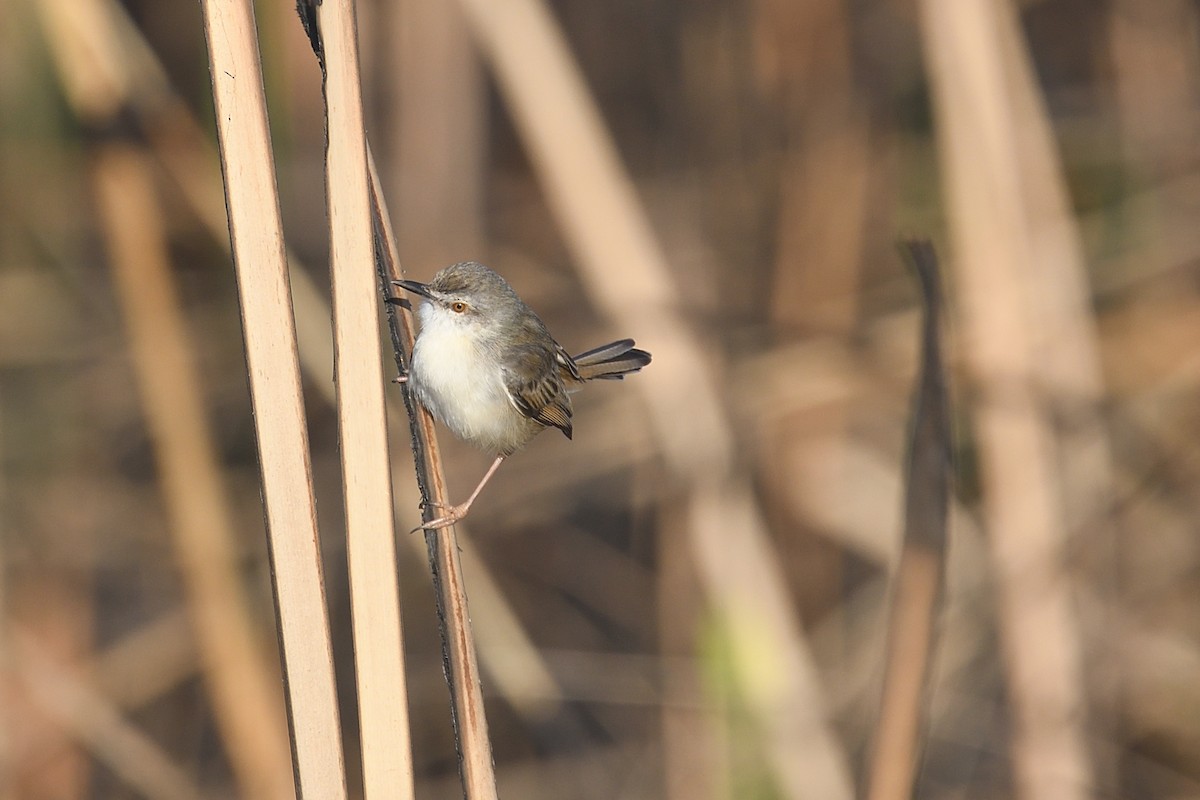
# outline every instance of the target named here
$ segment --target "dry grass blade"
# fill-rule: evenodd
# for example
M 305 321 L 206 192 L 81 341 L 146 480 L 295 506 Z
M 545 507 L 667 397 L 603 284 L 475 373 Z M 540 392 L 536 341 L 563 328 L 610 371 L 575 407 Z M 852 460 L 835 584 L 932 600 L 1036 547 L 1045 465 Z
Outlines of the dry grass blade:
M 330 637 L 325 602 L 308 445 L 281 224 L 254 21 L 250 3 L 239 0 L 206 0 L 203 6 L 218 131 L 226 184 L 226 200 L 237 276 L 262 479 L 283 664 L 287 686 L 296 789 L 302 797 L 345 798 L 346 788 Z
M 869 800 L 901 800 L 912 796 L 921 740 L 920 725 L 935 641 L 934 630 L 944 573 L 951 464 L 950 419 L 939 332 L 940 284 L 935 252 L 929 241 L 910 241 L 901 245 L 919 280 L 926 307 L 922 339 L 922 367 L 914 403 L 911 450 L 908 468 L 904 539 L 895 575 L 882 701 L 875 730 L 868 796 Z
M 391 479 L 387 439 L 376 283 L 369 185 L 361 99 L 357 34 L 353 3 L 349 0 L 327 0 L 316 9 L 316 21 L 324 47 L 323 62 L 327 123 L 326 179 L 330 227 L 336 381 L 342 470 L 365 796 L 372 798 L 413 796 L 412 760 L 398 593 Z
M 1009 4 L 976 0 L 924 0 L 921 7 L 927 65 L 932 83 L 955 243 L 967 357 L 977 392 L 975 419 L 979 440 L 985 516 L 997 579 L 1009 694 L 1015 712 L 1014 763 L 1018 796 L 1030 800 L 1069 800 L 1091 796 L 1094 775 L 1084 738 L 1085 699 L 1080 634 L 1064 558 L 1067 522 L 1058 468 L 1051 458 L 1057 444 L 1038 380 L 1044 375 L 1037 334 L 1060 323 L 1057 313 L 1048 324 L 1036 293 L 1042 279 L 1031 278 L 1026 269 L 1040 261 L 1021 183 L 1034 180 L 1020 145 L 1024 128 L 1011 84 L 1016 71 L 1003 45 L 1005 32 L 1017 30 Z M 1041 264 L 1043 269 L 1062 269 L 1062 258 Z
M 494 800 L 497 796 L 495 773 L 472 628 L 463 578 L 455 525 L 440 529 L 424 531 L 436 595 L 444 661 L 450 690 L 453 721 L 460 758 L 459 764 L 465 796 L 469 800 Z M 415 466 L 423 498 L 428 502 L 424 519 L 431 519 L 437 504 L 450 505 L 432 418 L 429 413 L 412 402 L 410 394 L 404 391 L 412 429 Z M 402 278 L 397 247 L 373 158 L 368 150 L 371 172 L 371 194 L 379 242 L 377 254 L 382 290 L 386 293 L 391 286 L 390 281 Z M 398 370 L 405 372 L 405 355 L 411 353 L 414 337 L 411 319 L 389 302 L 389 324 Z

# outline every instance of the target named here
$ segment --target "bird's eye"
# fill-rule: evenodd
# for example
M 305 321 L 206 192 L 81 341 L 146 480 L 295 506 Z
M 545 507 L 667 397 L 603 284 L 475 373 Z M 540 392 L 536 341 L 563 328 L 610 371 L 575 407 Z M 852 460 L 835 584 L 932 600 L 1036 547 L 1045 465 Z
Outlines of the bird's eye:
M 467 306 L 465 302 L 460 301 L 456 301 L 451 304 L 451 308 L 454 312 L 458 313 L 462 313 L 466 310 Z

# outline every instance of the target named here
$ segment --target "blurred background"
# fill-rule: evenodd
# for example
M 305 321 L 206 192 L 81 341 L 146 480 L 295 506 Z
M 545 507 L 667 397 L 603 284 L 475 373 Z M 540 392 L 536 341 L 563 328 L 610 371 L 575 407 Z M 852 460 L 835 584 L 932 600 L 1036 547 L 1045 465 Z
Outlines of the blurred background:
M 551 17 L 599 112 L 600 128 L 552 127 L 574 113 L 506 58 L 540 52 L 539 32 L 487 26 L 486 3 L 363 0 L 358 6 L 367 120 L 408 276 L 423 281 L 454 260 L 482 260 L 503 274 L 572 353 L 627 335 L 656 356 L 645 373 L 576 395 L 575 441 L 548 432 L 503 465 L 461 532 L 500 792 L 507 798 L 843 798 L 865 787 L 881 695 L 891 578 L 901 549 L 905 459 L 918 354 L 920 296 L 894 245 L 900 235 L 932 236 L 942 255 L 955 452 L 949 536 L 917 798 L 1200 797 L 1200 403 L 1200 5 L 1190 0 L 740 0 L 552 0 Z M 271 585 L 234 272 L 230 263 L 200 4 L 129 0 L 0 0 L 0 798 L 266 797 L 273 773 L 288 787 Z M 330 357 L 321 76 L 289 2 L 256 6 L 293 286 L 351 792 L 358 782 L 353 663 Z M 405 532 L 419 521 L 404 408 L 390 385 L 403 615 L 418 797 L 461 797 L 424 542 Z M 492 458 L 446 436 L 442 445 L 453 497 L 470 489 Z M 614 148 L 604 181 L 563 167 Z M 1039 763 L 1067 787 L 1055 795 L 1036 788 Z M 266 709 L 250 732 L 230 721 L 240 709 Z M 604 242 L 634 255 L 606 263 Z

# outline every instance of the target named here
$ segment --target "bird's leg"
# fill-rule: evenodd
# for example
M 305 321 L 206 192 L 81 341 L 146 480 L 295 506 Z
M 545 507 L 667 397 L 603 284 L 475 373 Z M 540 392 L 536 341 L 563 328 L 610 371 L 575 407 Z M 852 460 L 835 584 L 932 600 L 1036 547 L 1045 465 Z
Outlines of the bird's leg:
M 413 530 L 433 530 L 447 527 L 465 518 L 473 502 L 507 456 L 502 455 L 497 457 L 467 500 L 460 505 L 449 507 L 446 514 L 436 519 L 421 525 Z

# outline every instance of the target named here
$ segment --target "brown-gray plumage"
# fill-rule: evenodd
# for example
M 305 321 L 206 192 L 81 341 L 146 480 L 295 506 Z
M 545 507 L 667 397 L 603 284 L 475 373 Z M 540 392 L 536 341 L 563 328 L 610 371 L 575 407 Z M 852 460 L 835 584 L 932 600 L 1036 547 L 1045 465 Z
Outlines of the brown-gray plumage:
M 419 402 L 460 437 L 499 456 L 467 502 L 450 510 L 450 514 L 423 527 L 442 527 L 464 517 L 471 503 L 505 457 L 522 447 L 547 426 L 560 429 L 569 439 L 573 435 L 571 393 L 593 379 L 618 379 L 649 364 L 652 357 L 628 339 L 616 341 L 572 357 L 553 338 L 542 321 L 497 273 L 475 262 L 463 262 L 443 269 L 427 284 L 404 280 L 395 283 L 427 299 L 417 312 L 422 326 L 416 340 L 407 379 Z

